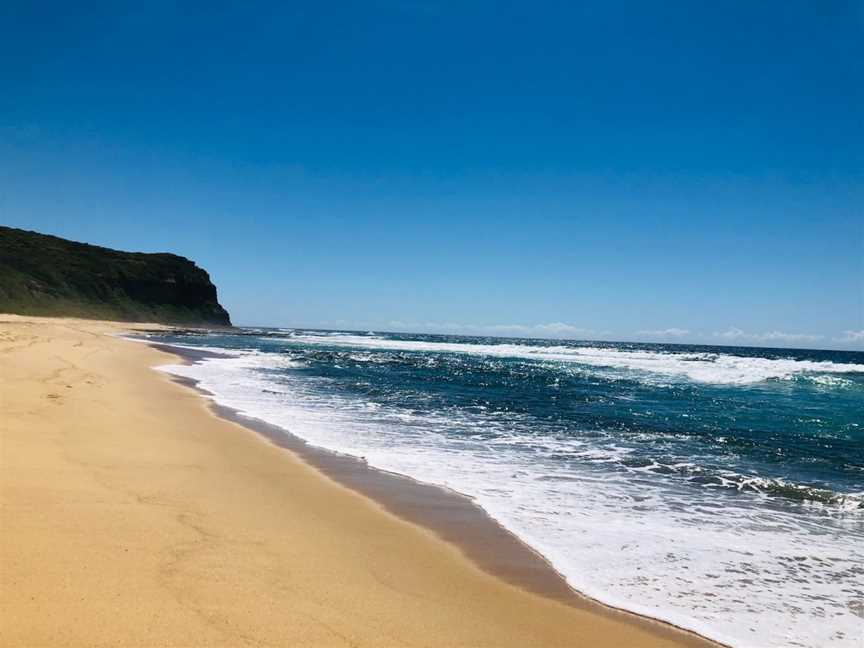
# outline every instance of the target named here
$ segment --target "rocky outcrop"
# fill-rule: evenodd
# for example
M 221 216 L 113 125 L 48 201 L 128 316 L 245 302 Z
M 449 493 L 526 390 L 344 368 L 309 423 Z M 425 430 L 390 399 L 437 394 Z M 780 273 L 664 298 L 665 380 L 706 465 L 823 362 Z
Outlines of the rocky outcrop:
M 217 291 L 207 272 L 188 259 L 173 254 L 124 252 L 77 242 L 29 231 L 0 226 L 0 312 L 48 316 L 63 316 L 190 325 L 230 325 L 229 313 L 218 303 Z

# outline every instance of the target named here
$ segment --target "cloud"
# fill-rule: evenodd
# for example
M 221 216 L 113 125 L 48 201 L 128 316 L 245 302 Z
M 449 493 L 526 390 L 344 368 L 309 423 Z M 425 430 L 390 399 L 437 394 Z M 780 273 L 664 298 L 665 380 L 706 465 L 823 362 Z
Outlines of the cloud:
M 657 338 L 679 338 L 690 334 L 690 331 L 686 329 L 672 327 L 672 328 L 656 330 L 641 330 L 636 332 L 636 335 L 640 337 Z
M 615 340 L 613 331 L 587 328 L 559 321 L 534 324 L 515 323 L 473 324 L 448 321 L 418 321 L 392 320 L 386 323 L 354 322 L 340 320 L 328 323 L 331 328 L 381 331 L 385 330 L 405 332 L 505 337 L 587 340 Z M 635 331 L 636 339 L 660 341 L 664 340 L 680 342 L 685 339 L 708 342 L 712 339 L 720 343 L 760 346 L 788 346 L 813 344 L 822 340 L 828 340 L 847 345 L 864 345 L 864 330 L 854 331 L 850 330 L 844 331 L 841 337 L 830 338 L 819 334 L 788 332 L 774 330 L 763 332 L 749 332 L 734 326 L 724 330 L 707 333 L 676 327 Z
M 817 341 L 823 339 L 824 335 L 815 334 L 787 333 L 776 331 L 772 331 L 772 332 L 761 334 L 760 339 L 768 341 L 783 341 L 787 342 L 804 341 Z
M 575 335 L 592 334 L 596 332 L 592 330 L 578 327 L 560 322 L 555 322 L 551 323 L 535 325 L 537 326 L 533 327 L 539 331 L 553 335 Z
M 459 333 L 473 335 L 508 336 L 553 338 L 569 338 L 592 337 L 609 334 L 609 331 L 598 331 L 560 322 L 554 322 L 530 325 L 524 324 L 467 324 L 448 322 L 409 322 L 396 320 L 388 322 L 388 326 L 400 331 Z
M 747 337 L 747 334 L 742 330 L 738 328 L 732 327 L 727 330 L 723 332 L 715 332 L 713 335 L 720 338 L 732 340 L 737 339 L 744 337 Z
M 856 331 L 848 330 L 843 332 L 842 336 L 833 339 L 836 341 L 841 342 L 857 344 L 864 344 L 864 329 Z
M 713 336 L 724 340 L 733 341 L 738 340 L 756 342 L 771 342 L 788 344 L 792 343 L 809 342 L 814 342 L 823 339 L 824 335 L 800 333 L 790 333 L 778 331 L 773 331 L 761 333 L 748 333 L 737 327 L 731 327 L 725 331 L 719 332 L 715 332 Z

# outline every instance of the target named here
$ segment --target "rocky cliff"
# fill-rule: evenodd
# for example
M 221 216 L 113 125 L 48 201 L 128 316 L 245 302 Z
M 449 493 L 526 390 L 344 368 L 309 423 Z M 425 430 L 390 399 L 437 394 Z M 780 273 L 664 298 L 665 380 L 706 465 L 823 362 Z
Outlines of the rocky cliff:
M 216 288 L 210 280 L 208 273 L 186 258 L 168 253 L 139 253 L 118 251 L 28 231 L 0 226 L 0 312 L 32 315 L 77 317 L 192 325 L 230 325 L 229 313 L 218 303 Z

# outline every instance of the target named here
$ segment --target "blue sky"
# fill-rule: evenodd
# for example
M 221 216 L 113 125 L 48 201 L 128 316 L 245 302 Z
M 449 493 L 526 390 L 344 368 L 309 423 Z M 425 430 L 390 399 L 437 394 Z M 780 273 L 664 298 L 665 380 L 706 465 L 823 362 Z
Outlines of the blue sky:
M 183 253 L 209 270 L 236 323 L 466 332 L 484 334 L 862 348 L 864 341 L 864 7 L 861 2 L 455 2 L 382 0 L 362 3 L 88 3 L 84 6 L 4 2 L 0 11 L 0 222 L 118 248 Z

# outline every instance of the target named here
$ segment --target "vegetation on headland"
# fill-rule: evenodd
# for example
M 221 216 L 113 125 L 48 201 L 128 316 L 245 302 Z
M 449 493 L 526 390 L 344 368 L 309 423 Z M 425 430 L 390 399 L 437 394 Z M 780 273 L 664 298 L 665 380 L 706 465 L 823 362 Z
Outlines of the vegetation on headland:
M 100 319 L 194 325 L 231 325 L 229 314 L 218 302 L 216 289 L 207 272 L 188 259 L 170 253 L 140 253 L 119 251 L 24 230 L 0 226 L 0 312 L 42 316 L 64 316 Z

